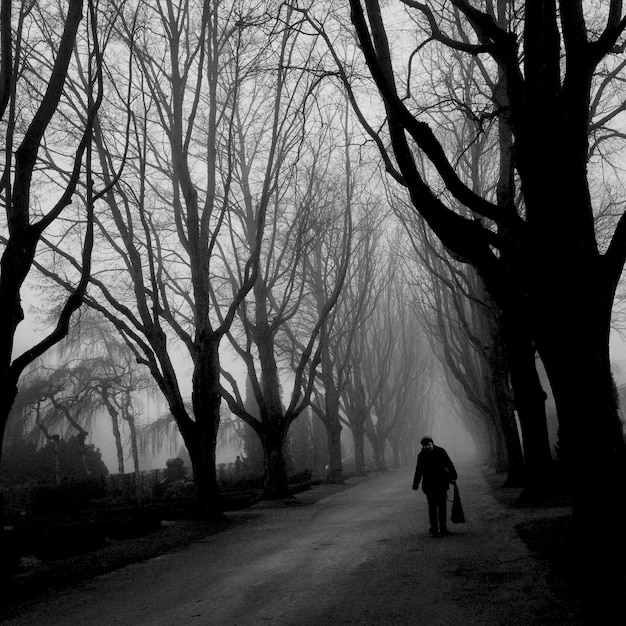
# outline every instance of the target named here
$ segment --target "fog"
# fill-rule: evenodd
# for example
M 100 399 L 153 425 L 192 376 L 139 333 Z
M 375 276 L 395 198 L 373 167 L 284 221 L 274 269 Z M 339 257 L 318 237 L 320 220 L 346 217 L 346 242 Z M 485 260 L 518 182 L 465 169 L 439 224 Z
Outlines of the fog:
M 440 389 L 432 408 L 432 425 L 421 434 L 433 436 L 436 444 L 447 449 L 453 459 L 460 464 L 475 464 L 479 462 L 476 444 L 456 412 L 448 389 Z M 111 473 L 117 473 L 117 459 L 110 419 L 104 414 L 95 423 L 88 440 L 100 450 L 103 460 Z M 173 443 L 166 443 L 158 450 L 145 450 L 140 452 L 140 470 L 164 469 L 167 460 L 177 456 L 183 445 L 182 438 L 178 435 Z M 622 334 L 616 330 L 611 333 L 610 350 L 616 383 L 618 387 L 626 383 L 626 340 Z M 19 353 L 34 344 L 41 334 L 36 324 L 27 319 L 20 325 L 14 350 Z M 554 404 L 546 376 L 542 372 L 542 382 L 548 394 L 547 405 L 550 442 L 553 449 L 557 442 L 557 427 Z M 146 399 L 144 413 L 138 421 L 145 424 L 167 412 L 166 404 L 153 399 Z M 217 446 L 217 464 L 234 463 L 237 457 L 243 454 L 242 446 Z M 241 365 L 227 348 L 222 354 L 230 372 L 241 382 L 246 378 Z M 352 454 L 354 448 L 350 429 L 344 426 L 342 433 L 342 445 L 346 455 Z M 125 460 L 127 471 L 131 471 L 131 459 L 129 455 Z M 288 377 L 285 381 L 285 389 L 293 381 Z M 122 431 L 122 436 L 125 441 L 129 433 Z

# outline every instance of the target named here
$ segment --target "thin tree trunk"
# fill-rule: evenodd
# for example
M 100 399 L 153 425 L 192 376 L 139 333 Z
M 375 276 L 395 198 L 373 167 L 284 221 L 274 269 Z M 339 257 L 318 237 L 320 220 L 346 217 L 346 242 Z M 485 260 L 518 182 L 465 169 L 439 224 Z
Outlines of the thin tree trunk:
M 62 481 L 62 474 L 60 458 L 60 438 L 58 437 L 50 439 L 53 445 L 54 458 L 55 466 L 55 484 L 58 488 Z M 84 456 L 83 461 L 84 463 Z
M 130 433 L 131 451 L 133 462 L 135 481 L 135 498 L 138 504 L 140 503 L 142 498 L 141 479 L 137 433 L 135 418 L 126 411 L 125 412 L 124 418 L 128 425 Z
M 120 429 L 119 425 L 118 412 L 106 398 L 105 402 L 107 406 L 111 420 L 117 456 L 118 469 L 118 473 L 122 475 L 125 473 L 123 448 Z
M 137 436 L 137 429 L 134 417 L 130 416 L 124 417 L 129 426 L 131 446 L 131 453 L 133 461 L 134 472 L 137 474 L 140 472 L 139 453 L 138 443 Z
M 353 435 L 355 458 L 355 470 L 357 476 L 366 476 L 365 453 L 365 434 L 362 421 L 358 419 L 351 419 L 350 422 Z
M 339 395 L 335 383 L 333 372 L 333 368 L 328 349 L 326 349 L 322 356 L 322 367 L 321 376 L 324 387 L 325 401 L 325 413 L 323 419 L 327 429 L 327 435 L 329 458 L 329 468 L 327 476 L 327 480 L 332 483 L 339 483 L 343 482 L 343 476 L 341 442 L 341 434 L 342 428 L 339 413 Z M 322 331 L 322 340 L 328 345 L 326 329 L 324 324 Z

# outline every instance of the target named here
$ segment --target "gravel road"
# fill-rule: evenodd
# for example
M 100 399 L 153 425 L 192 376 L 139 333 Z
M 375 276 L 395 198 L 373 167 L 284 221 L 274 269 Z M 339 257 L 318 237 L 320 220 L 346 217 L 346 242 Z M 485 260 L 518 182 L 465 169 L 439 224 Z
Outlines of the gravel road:
M 40 595 L 2 624 L 40 626 L 71 625 L 189 625 L 241 626 L 261 624 L 302 626 L 355 624 L 378 625 L 497 625 L 571 623 L 551 595 L 545 581 L 545 565 L 533 558 L 515 532 L 514 524 L 527 513 L 507 508 L 494 499 L 479 468 L 460 468 L 459 486 L 468 523 L 451 526 L 452 536 L 437 538 L 429 537 L 425 495 L 411 490 L 412 473 L 410 469 L 382 473 L 343 491 L 308 503 L 304 493 L 298 506 L 260 504 L 252 509 L 231 514 L 241 518 L 239 524 L 184 548 L 69 587 Z

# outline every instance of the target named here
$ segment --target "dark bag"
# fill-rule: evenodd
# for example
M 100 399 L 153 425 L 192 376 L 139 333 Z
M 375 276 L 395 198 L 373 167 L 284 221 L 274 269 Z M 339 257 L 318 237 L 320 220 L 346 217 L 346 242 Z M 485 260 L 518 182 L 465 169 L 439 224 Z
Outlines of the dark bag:
M 465 518 L 463 509 L 458 488 L 456 484 L 454 484 L 454 493 L 451 510 L 451 521 L 454 523 L 465 523 Z

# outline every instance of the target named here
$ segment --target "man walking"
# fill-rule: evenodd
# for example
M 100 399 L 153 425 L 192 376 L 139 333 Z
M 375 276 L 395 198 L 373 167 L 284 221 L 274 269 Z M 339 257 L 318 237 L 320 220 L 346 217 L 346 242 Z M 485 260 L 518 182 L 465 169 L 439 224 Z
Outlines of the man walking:
M 447 453 L 444 449 L 434 445 L 432 437 L 424 437 L 421 441 L 422 449 L 418 456 L 413 486 L 413 490 L 417 490 L 421 481 L 423 491 L 427 497 L 430 525 L 429 532 L 435 537 L 448 534 L 446 514 L 447 504 L 447 493 L 450 484 L 455 482 L 457 478 L 457 473 L 454 466 Z

